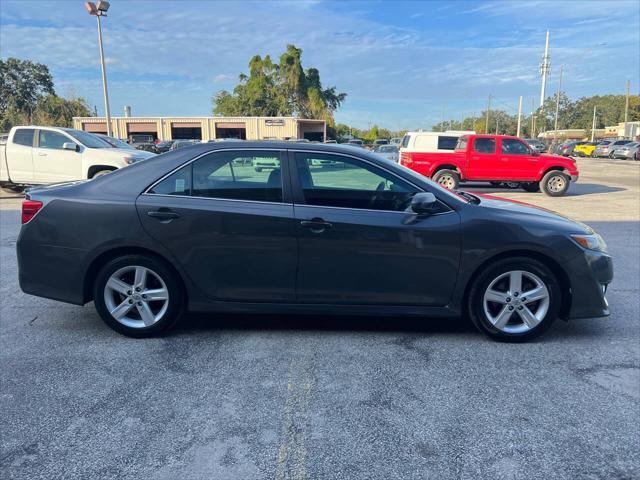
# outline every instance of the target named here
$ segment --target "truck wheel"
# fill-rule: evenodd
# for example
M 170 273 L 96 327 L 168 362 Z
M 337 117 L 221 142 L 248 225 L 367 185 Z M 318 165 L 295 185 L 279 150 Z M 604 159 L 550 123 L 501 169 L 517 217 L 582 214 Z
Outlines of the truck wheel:
M 538 183 L 534 182 L 526 182 L 521 184 L 521 186 L 525 191 L 533 193 L 541 191 L 540 190 L 540 186 Z
M 556 197 L 563 196 L 568 190 L 570 183 L 570 177 L 560 171 L 553 170 L 544 175 L 539 185 L 542 191 L 549 196 Z
M 93 174 L 92 179 L 111 173 L 114 170 L 105 169 L 104 170 L 100 170 Z
M 460 176 L 456 171 L 445 169 L 439 171 L 433 176 L 433 180 L 437 183 L 446 188 L 452 190 L 458 188 L 460 180 Z

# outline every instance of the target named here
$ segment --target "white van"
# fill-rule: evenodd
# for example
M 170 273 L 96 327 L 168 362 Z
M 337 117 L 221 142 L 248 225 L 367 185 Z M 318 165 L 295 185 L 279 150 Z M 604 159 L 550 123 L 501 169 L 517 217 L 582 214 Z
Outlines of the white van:
M 403 138 L 400 148 L 400 154 L 417 152 L 422 153 L 453 153 L 459 137 L 468 134 L 475 134 L 475 131 L 459 131 L 449 130 L 444 132 L 427 132 L 419 131 L 407 132 Z

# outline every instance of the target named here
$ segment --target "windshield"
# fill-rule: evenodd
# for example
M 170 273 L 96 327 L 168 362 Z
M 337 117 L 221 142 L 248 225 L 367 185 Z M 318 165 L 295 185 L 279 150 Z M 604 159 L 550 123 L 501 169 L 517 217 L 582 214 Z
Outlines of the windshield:
M 127 149 L 131 150 L 135 150 L 135 148 L 131 146 L 122 140 L 113 137 L 101 136 L 100 137 L 100 138 L 110 144 L 112 147 L 117 148 Z
M 82 144 L 84 146 L 88 148 L 113 148 L 110 144 L 96 135 L 88 132 L 77 130 L 73 130 L 69 129 L 64 131 Z

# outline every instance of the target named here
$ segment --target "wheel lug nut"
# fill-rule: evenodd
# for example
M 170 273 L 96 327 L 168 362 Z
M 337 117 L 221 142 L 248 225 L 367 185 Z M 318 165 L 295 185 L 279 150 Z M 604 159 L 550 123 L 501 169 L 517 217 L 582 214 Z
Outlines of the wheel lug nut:
M 140 292 L 141 288 L 140 290 L 140 287 L 136 287 L 135 290 L 136 292 Z
M 127 292 L 127 296 L 128 294 L 130 296 L 132 293 L 131 289 L 130 291 L 129 289 Z
M 145 299 L 147 298 L 147 295 L 146 294 L 142 294 L 142 298 Z
M 508 307 L 510 311 L 514 310 L 514 307 L 512 306 L 510 306 Z
M 511 298 L 509 297 L 508 298 L 507 296 L 506 301 L 508 304 L 511 300 Z
M 518 306 L 518 310 L 523 310 L 523 306 Z
M 133 300 L 131 299 L 130 298 L 128 302 L 130 303 L 128 304 L 133 304 Z
M 521 297 L 521 301 L 523 302 L 526 301 L 526 297 Z
M 512 294 L 516 297 L 520 294 L 518 292 L 514 292 L 514 294 Z
M 142 302 L 137 302 L 137 304 L 138 306 L 142 306 Z

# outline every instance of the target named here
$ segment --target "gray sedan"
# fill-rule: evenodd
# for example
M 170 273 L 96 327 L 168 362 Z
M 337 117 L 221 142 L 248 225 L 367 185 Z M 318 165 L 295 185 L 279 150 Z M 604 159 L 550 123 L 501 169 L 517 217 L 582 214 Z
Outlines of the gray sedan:
M 411 316 L 445 318 L 467 315 L 479 330 L 496 340 L 522 342 L 545 332 L 557 318 L 572 319 L 610 315 L 605 293 L 613 277 L 613 265 L 604 240 L 588 226 L 523 203 L 445 189 L 419 174 L 360 149 L 341 146 L 271 142 L 203 143 L 151 158 L 87 182 L 30 189 L 22 206 L 22 226 L 17 242 L 20 286 L 25 293 L 80 305 L 92 302 L 107 325 L 126 336 L 145 337 L 161 334 L 179 321 L 183 312 L 301 313 L 323 315 Z M 236 159 L 271 158 L 277 168 L 257 173 L 251 164 L 236 163 Z M 333 168 L 313 168 L 314 160 L 331 160 Z
M 395 163 L 399 163 L 399 148 L 395 145 L 383 145 L 376 148 L 373 152 L 384 158 Z
M 627 159 L 635 159 L 636 153 L 640 148 L 640 142 L 631 142 L 624 145 L 620 146 L 614 149 L 611 154 L 612 158 Z

